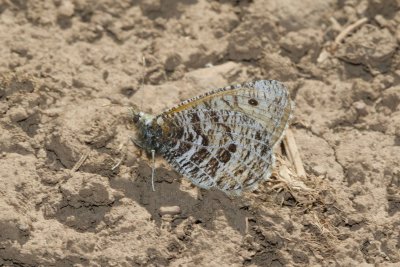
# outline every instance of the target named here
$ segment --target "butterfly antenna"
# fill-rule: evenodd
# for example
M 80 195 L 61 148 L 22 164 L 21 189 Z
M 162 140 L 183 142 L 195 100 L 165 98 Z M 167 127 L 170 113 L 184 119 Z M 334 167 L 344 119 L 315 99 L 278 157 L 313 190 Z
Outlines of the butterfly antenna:
M 139 89 L 140 89 L 144 86 L 145 82 L 146 72 L 146 60 L 144 55 L 142 55 L 142 75 L 140 84 Z M 143 110 L 143 100 L 141 100 L 140 105 L 140 110 Z
M 155 167 L 155 150 L 151 150 L 152 160 L 152 175 L 151 180 L 152 186 L 152 190 L 155 191 L 154 181 Z

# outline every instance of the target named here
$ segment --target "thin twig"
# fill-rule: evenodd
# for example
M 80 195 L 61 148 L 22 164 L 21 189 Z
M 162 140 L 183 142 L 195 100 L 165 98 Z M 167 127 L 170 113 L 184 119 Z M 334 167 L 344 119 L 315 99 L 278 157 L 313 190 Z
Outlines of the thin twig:
M 113 171 L 118 167 L 119 167 L 121 163 L 122 163 L 126 156 L 126 155 L 125 151 L 126 152 L 125 150 L 122 156 L 118 161 L 111 169 Z
M 288 157 L 295 169 L 297 174 L 301 177 L 306 177 L 306 173 L 299 153 L 294 137 L 293 132 L 289 129 L 287 129 L 286 132 L 284 140 L 283 140 L 286 152 L 287 152 Z
M 368 22 L 368 19 L 366 18 L 362 18 L 353 23 L 348 26 L 338 34 L 334 41 L 334 45 L 337 46 L 351 33 L 358 29 L 359 28 L 364 24 Z
M 350 34 L 355 31 L 363 25 L 368 22 L 368 18 L 362 18 L 351 24 L 344 29 L 342 29 L 338 35 L 336 37 L 333 43 L 328 46 L 323 48 L 318 58 L 317 57 L 317 62 L 320 63 L 324 62 L 329 56 L 331 54 L 336 51 L 342 41 Z M 337 30 L 342 28 L 334 18 L 331 18 L 332 26 L 333 28 Z
M 75 164 L 71 170 L 74 172 L 78 171 L 78 170 L 81 166 L 86 160 L 88 157 L 90 153 L 89 151 L 88 153 L 86 153 L 83 155 L 81 157 L 76 164 Z
M 334 17 L 330 17 L 329 19 L 331 23 L 331 28 L 334 30 L 339 32 L 342 31 L 342 27 L 339 23 Z
M 118 167 L 119 167 L 127 155 L 127 147 L 129 140 L 129 136 L 125 141 L 121 143 L 118 149 L 118 151 L 121 151 L 124 147 L 124 150 L 121 157 L 118 161 L 114 166 L 112 166 L 111 170 L 113 171 Z

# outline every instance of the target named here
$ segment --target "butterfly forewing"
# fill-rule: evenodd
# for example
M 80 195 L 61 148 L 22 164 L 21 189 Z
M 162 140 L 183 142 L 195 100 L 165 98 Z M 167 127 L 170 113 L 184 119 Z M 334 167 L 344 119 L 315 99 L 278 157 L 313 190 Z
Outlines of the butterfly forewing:
M 219 89 L 193 99 L 188 100 L 154 118 L 162 124 L 163 132 L 161 153 L 178 171 L 188 178 L 195 184 L 206 189 L 215 187 L 229 194 L 239 194 L 243 190 L 251 190 L 255 188 L 260 180 L 269 178 L 274 159 L 273 154 L 273 147 L 280 139 L 288 123 L 292 108 L 290 99 L 286 88 L 280 83 L 276 81 L 257 81 Z

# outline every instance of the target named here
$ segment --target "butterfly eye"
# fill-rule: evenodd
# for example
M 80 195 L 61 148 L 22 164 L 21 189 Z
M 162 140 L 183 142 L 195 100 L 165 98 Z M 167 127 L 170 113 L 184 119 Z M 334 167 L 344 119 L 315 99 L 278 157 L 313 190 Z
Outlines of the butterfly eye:
M 135 124 L 139 122 L 139 121 L 142 116 L 142 112 L 138 112 L 136 108 L 135 107 L 131 107 L 129 108 L 130 114 L 130 116 L 132 120 Z
M 140 115 L 139 114 L 135 114 L 132 116 L 132 120 L 135 124 L 138 123 L 140 119 Z
M 232 153 L 236 152 L 236 150 L 237 146 L 235 144 L 231 144 L 228 146 L 228 150 Z

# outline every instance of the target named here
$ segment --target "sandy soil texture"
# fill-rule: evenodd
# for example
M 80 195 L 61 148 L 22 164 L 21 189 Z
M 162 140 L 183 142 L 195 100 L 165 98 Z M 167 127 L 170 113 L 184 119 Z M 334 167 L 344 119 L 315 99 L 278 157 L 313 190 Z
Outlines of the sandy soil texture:
M 118 0 L 0 0 L 0 266 L 400 266 L 400 1 L 396 0 L 234 0 Z M 296 108 L 291 126 L 308 176 L 300 180 L 282 155 L 271 180 L 254 192 L 232 199 L 220 192 L 198 190 L 161 159 L 156 162 L 156 193 L 150 189 L 151 160 L 132 144 L 125 145 L 135 130 L 129 118 L 128 106 L 136 105 L 148 112 L 157 113 L 184 100 L 214 88 L 256 79 L 277 79 L 289 86 Z M 122 164 L 112 169 L 118 160 L 126 154 Z

